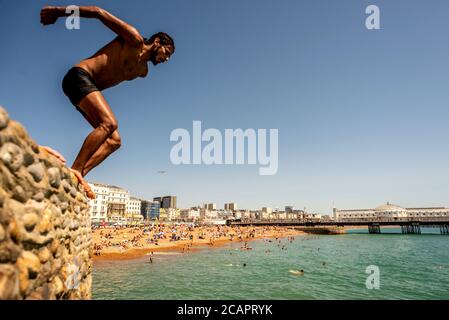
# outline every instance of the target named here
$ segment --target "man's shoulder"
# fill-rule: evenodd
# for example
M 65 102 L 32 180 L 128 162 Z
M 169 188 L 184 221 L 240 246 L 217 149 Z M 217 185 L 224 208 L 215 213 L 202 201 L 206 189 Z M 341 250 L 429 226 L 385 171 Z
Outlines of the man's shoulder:
M 118 36 L 112 40 L 111 43 L 116 43 L 120 44 L 121 48 L 127 50 L 131 51 L 135 51 L 137 52 L 143 49 L 144 48 L 144 44 L 143 44 L 139 46 L 133 45 L 126 41 L 125 40 L 125 39 L 119 36 Z

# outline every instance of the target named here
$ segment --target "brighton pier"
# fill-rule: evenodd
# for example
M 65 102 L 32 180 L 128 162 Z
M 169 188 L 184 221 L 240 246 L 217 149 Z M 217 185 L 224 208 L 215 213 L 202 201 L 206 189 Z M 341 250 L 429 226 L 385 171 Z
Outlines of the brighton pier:
M 417 208 L 403 208 L 399 206 L 388 203 L 372 209 L 360 209 L 340 210 L 334 207 L 334 220 L 322 221 L 310 219 L 304 219 L 300 220 L 296 219 L 280 219 L 263 221 L 257 220 L 227 221 L 227 225 L 242 225 L 246 226 L 250 225 L 259 226 L 263 225 L 282 226 L 288 226 L 314 228 L 322 228 L 328 227 L 333 228 L 353 226 L 367 226 L 370 234 L 381 234 L 381 226 L 396 226 L 400 227 L 403 234 L 421 234 L 421 227 L 439 228 L 440 234 L 445 235 L 449 235 L 449 208 L 439 207 Z

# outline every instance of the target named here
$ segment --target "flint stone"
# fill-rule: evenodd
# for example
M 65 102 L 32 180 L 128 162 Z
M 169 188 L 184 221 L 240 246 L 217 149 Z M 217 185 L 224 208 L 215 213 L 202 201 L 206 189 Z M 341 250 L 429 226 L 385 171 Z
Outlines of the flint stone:
M 53 194 L 49 199 L 54 205 L 59 206 L 61 201 L 60 200 L 56 194 Z
M 24 247 L 29 248 L 39 248 L 44 246 L 50 243 L 54 238 L 51 234 L 43 235 L 41 235 L 33 233 L 28 233 L 23 236 L 22 244 L 23 242 Z
M 36 201 L 41 202 L 45 199 L 45 196 L 43 192 L 41 191 L 40 191 L 34 195 L 33 196 L 32 198 Z
M 78 193 L 77 189 L 74 187 L 73 186 L 70 190 L 70 195 L 75 198 L 76 198 L 76 197 Z
M 54 292 L 57 298 L 58 297 L 63 293 L 65 287 L 64 284 L 61 279 L 57 276 L 53 279 L 52 283 L 54 288 Z
M 23 162 L 23 154 L 21 149 L 16 145 L 12 143 L 5 143 L 1 149 L 0 150 L 0 158 L 3 162 L 12 172 L 16 172 L 22 166 Z
M 59 168 L 53 167 L 49 169 L 48 170 L 48 174 L 49 182 L 52 187 L 57 188 L 60 186 L 61 182 L 61 177 Z
M 15 219 L 12 219 L 9 223 L 8 228 L 9 234 L 13 241 L 18 244 L 22 241 L 24 234 L 23 226 L 20 222 Z
M 7 127 L 10 119 L 9 120 L 9 116 L 7 112 L 4 108 L 0 106 L 0 130 L 1 130 Z
M 25 203 L 29 198 L 27 194 L 23 188 L 19 185 L 16 185 L 13 190 L 13 194 L 12 198 L 20 202 Z
M 3 206 L 5 199 L 5 191 L 0 189 L 0 207 L 4 207 Z
M 4 240 L 6 237 L 6 233 L 4 228 L 3 225 L 0 224 L 0 242 Z
M 42 163 L 37 163 L 30 165 L 27 169 L 33 178 L 35 182 L 39 183 L 43 178 L 45 173 L 45 169 Z
M 24 158 L 23 162 L 24 166 L 28 167 L 29 166 L 35 162 L 34 158 L 30 153 L 26 152 L 24 154 Z
M 46 263 L 51 257 L 51 253 L 49 249 L 45 247 L 44 248 L 40 250 L 38 255 L 41 262 L 42 263 Z
M 39 272 L 41 265 L 39 258 L 33 253 L 29 251 L 23 251 L 17 261 L 17 265 L 20 271 L 21 270 L 27 270 L 28 275 L 30 279 L 35 279 L 37 276 Z
M 71 186 L 69 182 L 66 182 L 68 181 L 64 179 L 61 183 L 63 187 L 65 192 L 69 192 L 71 188 Z
M 47 209 L 46 211 L 50 212 L 49 214 L 44 214 L 38 226 L 38 232 L 43 235 L 47 234 L 51 229 L 52 226 L 51 221 L 51 212 Z
M 15 269 L 13 265 L 6 264 L 2 264 L 0 267 L 0 300 L 10 300 L 19 298 L 19 282 L 17 270 Z
M 29 232 L 31 232 L 39 221 L 39 218 L 37 214 L 33 213 L 28 213 L 23 216 L 22 221 L 26 230 Z
M 17 245 L 11 242 L 3 242 L 1 243 L 0 244 L 0 263 L 7 263 L 7 262 L 11 263 L 15 263 L 20 255 L 22 249 Z
M 45 261 L 47 262 L 41 262 L 43 263 L 42 265 L 41 272 L 40 276 L 44 278 L 45 279 L 49 279 L 51 276 L 52 275 L 51 270 L 51 262 L 49 261 Z

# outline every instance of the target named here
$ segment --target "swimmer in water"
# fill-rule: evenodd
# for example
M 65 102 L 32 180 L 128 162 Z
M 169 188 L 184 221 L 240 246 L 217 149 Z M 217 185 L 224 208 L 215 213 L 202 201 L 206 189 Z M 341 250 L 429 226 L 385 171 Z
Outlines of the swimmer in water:
M 302 269 L 300 270 L 289 270 L 290 273 L 296 275 L 300 275 L 300 276 L 304 275 L 304 270 Z

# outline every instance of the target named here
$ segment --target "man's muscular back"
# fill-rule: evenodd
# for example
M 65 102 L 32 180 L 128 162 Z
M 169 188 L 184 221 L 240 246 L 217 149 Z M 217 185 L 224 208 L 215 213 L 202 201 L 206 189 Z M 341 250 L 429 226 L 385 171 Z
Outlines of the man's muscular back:
M 146 50 L 145 44 L 139 47 L 130 45 L 120 37 L 117 37 L 102 48 L 92 56 L 78 63 L 75 67 L 80 67 L 89 72 L 100 90 L 106 89 L 116 85 L 125 80 L 132 80 L 138 77 L 145 77 L 148 73 L 148 61 L 144 58 Z

